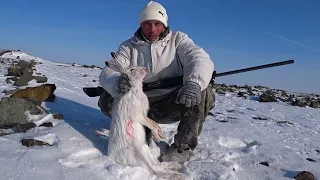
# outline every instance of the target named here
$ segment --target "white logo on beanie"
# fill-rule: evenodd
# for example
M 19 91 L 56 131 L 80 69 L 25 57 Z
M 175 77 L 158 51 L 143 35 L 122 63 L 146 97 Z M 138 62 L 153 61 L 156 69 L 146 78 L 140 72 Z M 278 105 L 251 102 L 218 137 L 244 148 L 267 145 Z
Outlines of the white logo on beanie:
M 147 5 L 142 11 L 140 14 L 140 23 L 147 20 L 157 20 L 163 23 L 166 28 L 168 25 L 168 16 L 166 10 L 160 3 L 152 1 L 150 1 Z

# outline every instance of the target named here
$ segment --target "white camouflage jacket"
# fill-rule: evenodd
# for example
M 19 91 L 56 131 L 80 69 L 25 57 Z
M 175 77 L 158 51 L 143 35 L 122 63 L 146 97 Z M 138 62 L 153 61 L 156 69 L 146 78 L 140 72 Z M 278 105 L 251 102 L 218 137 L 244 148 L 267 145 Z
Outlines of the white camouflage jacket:
M 125 68 L 131 66 L 142 66 L 147 67 L 149 71 L 144 81 L 146 83 L 154 82 L 163 79 L 178 76 L 183 76 L 183 82 L 184 84 L 187 80 L 197 82 L 200 86 L 202 91 L 207 87 L 211 79 L 214 68 L 214 64 L 208 53 L 194 43 L 193 40 L 188 37 L 188 35 L 182 32 L 173 32 L 169 29 L 164 37 L 155 42 L 151 43 L 143 40 L 141 33 L 141 27 L 135 34 L 135 36 L 121 43 L 117 52 L 116 53 L 120 62 L 114 60 L 108 61 L 109 67 L 107 66 L 103 69 L 99 77 L 100 85 L 113 97 L 117 97 L 117 84 L 120 73 L 120 67 Z M 166 89 L 156 89 L 145 92 L 148 97 L 155 97 L 162 96 L 176 89 L 177 87 Z

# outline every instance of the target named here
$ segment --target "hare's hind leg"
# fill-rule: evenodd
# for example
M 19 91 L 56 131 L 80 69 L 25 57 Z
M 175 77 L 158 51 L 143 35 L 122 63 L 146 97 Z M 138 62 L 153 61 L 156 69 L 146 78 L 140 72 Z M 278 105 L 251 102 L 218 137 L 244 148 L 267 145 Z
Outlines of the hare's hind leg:
M 156 174 L 158 170 L 157 169 L 156 167 L 159 166 L 160 162 L 156 160 L 156 159 L 152 154 L 149 147 L 145 144 L 135 144 L 136 154 L 137 155 L 136 160 L 137 158 L 139 162 L 140 161 L 155 174 Z

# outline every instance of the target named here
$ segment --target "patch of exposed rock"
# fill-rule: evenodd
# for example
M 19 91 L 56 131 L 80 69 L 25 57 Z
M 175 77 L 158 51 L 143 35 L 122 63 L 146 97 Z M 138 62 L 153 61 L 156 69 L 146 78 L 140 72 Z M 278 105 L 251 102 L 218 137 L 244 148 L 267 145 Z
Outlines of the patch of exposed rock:
M 32 115 L 36 115 L 40 118 L 48 114 L 48 112 L 40 105 L 44 101 L 48 101 L 53 102 L 55 98 L 54 92 L 56 88 L 55 84 L 44 84 L 34 87 L 28 87 L 24 89 L 13 90 L 12 94 L 8 97 L 2 97 L 0 104 L 0 125 L 10 127 L 10 124 L 14 125 L 18 123 L 27 123 L 33 120 L 39 120 L 37 119 L 27 119 L 30 118 L 28 114 Z
M 256 97 L 260 102 L 280 102 L 289 104 L 293 106 L 306 107 L 316 108 L 320 108 L 320 99 L 319 95 L 313 94 L 308 94 L 288 92 L 288 91 L 277 89 L 272 89 L 265 86 L 249 86 L 247 85 L 243 86 L 233 85 L 219 84 L 215 84 L 214 87 L 215 92 L 222 95 L 228 93 L 236 94 L 237 96 L 249 99 L 252 97 Z
M 46 101 L 53 102 L 55 98 L 54 94 L 53 94 L 56 89 L 56 85 L 54 84 L 42 84 L 42 85 L 35 87 L 29 87 L 15 91 L 10 97 L 21 98 L 28 98 L 36 100 L 41 102 Z
M 13 77 L 8 77 L 6 80 L 7 83 L 13 83 L 13 85 L 18 86 L 27 86 L 30 81 L 32 80 L 36 80 L 37 83 L 43 83 L 47 82 L 47 77 L 43 76 L 35 76 L 33 75 L 33 71 L 36 70 L 35 66 L 37 63 L 36 61 L 32 60 L 30 61 L 21 60 L 17 61 L 14 61 L 10 64 L 12 64 L 8 69 L 6 76 L 11 76 Z
M 315 176 L 310 172 L 308 171 L 304 171 L 300 173 L 293 179 L 298 180 L 315 180 Z
M 271 91 L 266 91 L 261 94 L 263 95 L 260 95 L 259 101 L 262 102 L 277 102 L 277 100 L 274 93 Z
M 27 61 L 21 60 L 16 63 L 13 63 L 8 69 L 7 77 L 8 76 L 12 76 L 19 77 L 23 74 L 28 72 L 32 73 L 32 70 L 36 64 L 36 62 L 34 61 Z
M 55 98 L 54 92 L 56 88 L 56 84 L 43 84 L 35 87 L 18 88 L 10 90 L 4 90 L 3 92 L 6 96 L 1 99 L 0 104 L 0 136 L 4 136 L 16 133 L 24 133 L 38 126 L 44 127 L 49 128 L 55 125 L 51 122 L 45 122 L 39 125 L 34 122 L 48 116 L 49 112 L 41 106 L 42 102 L 45 101 L 54 102 Z M 48 78 L 44 76 L 34 76 L 33 71 L 37 69 L 34 67 L 37 63 L 34 61 L 25 61 L 19 57 L 15 59 L 9 58 L 0 58 L 0 62 L 9 66 L 7 75 L 10 76 L 6 79 L 6 83 L 10 83 L 16 86 L 27 86 L 31 80 L 36 80 L 37 83 L 47 83 Z M 46 142 L 44 142 L 31 138 L 25 138 L 21 140 L 22 145 L 29 147 L 32 146 L 37 146 L 50 145 Z M 55 119 L 63 120 L 63 116 L 61 113 L 53 114 L 51 115 Z M 34 73 L 37 75 L 42 75 L 39 73 Z
M 25 123 L 29 122 L 28 117 L 29 119 L 28 112 L 30 115 L 34 115 L 43 116 L 47 114 L 47 113 L 41 106 L 41 102 L 26 98 L 2 97 L 0 104 L 0 124 L 6 124 L 21 123 Z
M 36 140 L 32 138 L 25 138 L 21 140 L 22 145 L 27 147 L 34 146 L 51 146 L 47 143 L 39 140 Z

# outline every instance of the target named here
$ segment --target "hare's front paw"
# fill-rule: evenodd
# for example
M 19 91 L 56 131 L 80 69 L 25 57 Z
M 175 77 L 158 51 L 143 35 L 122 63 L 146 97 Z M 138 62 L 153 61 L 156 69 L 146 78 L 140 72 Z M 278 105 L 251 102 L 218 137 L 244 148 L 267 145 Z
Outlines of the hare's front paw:
M 159 125 L 157 125 L 157 127 L 154 131 L 153 129 L 152 136 L 153 134 L 153 139 L 157 142 L 159 142 L 165 138 L 163 133 Z

